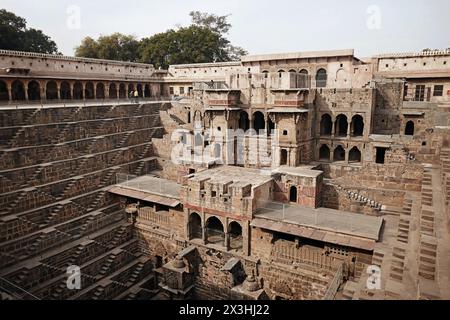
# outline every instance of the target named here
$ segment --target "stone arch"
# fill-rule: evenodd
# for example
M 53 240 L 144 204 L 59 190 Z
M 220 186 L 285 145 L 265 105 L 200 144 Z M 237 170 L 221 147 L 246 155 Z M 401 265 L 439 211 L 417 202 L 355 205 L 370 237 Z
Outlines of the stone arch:
M 85 93 L 84 95 L 86 99 L 93 99 L 95 98 L 94 91 L 94 84 L 91 82 L 87 82 L 85 85 Z
M 270 71 L 265 70 L 263 71 L 262 72 L 264 76 L 264 78 L 268 78 L 269 72 Z
M 41 92 L 40 83 L 37 81 L 33 80 L 28 83 L 28 99 L 31 100 L 40 100 L 41 98 Z
M 361 162 L 361 152 L 356 146 L 352 148 L 349 153 L 349 162 L 353 163 L 357 163 Z
M 101 82 L 100 82 L 96 84 L 96 99 L 105 99 L 105 87 L 103 83 Z
M 319 150 L 319 159 L 323 161 L 329 161 L 330 159 L 330 147 L 329 149 L 328 145 L 325 144 L 321 146 Z
M 261 130 L 265 130 L 266 125 L 265 122 L 264 114 L 262 112 L 258 111 L 253 114 L 253 129 L 256 130 L 257 134 L 261 133 L 259 131 Z
M 345 149 L 340 145 L 335 148 L 334 153 L 333 161 L 345 161 Z
M 119 88 L 119 98 L 121 99 L 125 99 L 127 96 L 127 92 L 126 85 L 124 83 L 120 83 Z
M 249 128 L 250 123 L 248 113 L 245 111 L 241 111 L 239 115 L 239 123 L 238 127 L 246 132 Z
M 325 69 L 321 68 L 318 71 L 317 69 L 316 78 L 316 87 L 320 88 L 322 87 L 326 87 L 327 85 L 327 72 Z
M 204 119 L 203 118 L 202 114 L 200 110 L 196 110 L 194 113 L 194 122 L 200 122 Z
M 138 92 L 138 97 L 142 98 L 143 96 L 143 88 L 142 84 L 138 83 L 140 84 L 137 84 L 137 89 L 136 89 Z
M 72 99 L 70 84 L 67 82 L 65 81 L 61 83 L 60 90 L 60 98 L 64 100 L 68 100 Z
M 58 92 L 57 83 L 54 81 L 48 81 L 46 85 L 46 99 L 49 100 L 53 100 L 58 99 Z
M 151 97 L 151 89 L 149 84 L 145 84 L 144 89 L 144 96 L 147 97 Z
M 15 80 L 12 84 L 12 100 L 16 100 L 17 101 L 21 100 L 25 100 L 25 90 L 23 82 L 19 80 Z
M 82 83 L 78 81 L 76 82 L 75 83 L 73 89 L 73 99 L 78 100 L 84 99 L 83 98 L 83 90 Z
M 130 83 L 128 86 L 128 94 L 131 99 L 134 95 L 134 92 L 135 88 L 134 84 Z
M 364 132 L 364 120 L 362 116 L 360 115 L 357 115 L 353 116 L 351 125 L 352 135 L 355 136 L 363 136 Z
M 109 84 L 109 98 L 112 99 L 117 99 L 117 87 L 115 83 L 113 82 Z
M 308 70 L 304 69 L 301 69 L 299 72 L 300 74 L 307 75 L 309 74 Z
M 332 119 L 330 115 L 329 114 L 326 114 L 322 115 L 320 126 L 320 135 L 323 136 L 331 136 L 332 132 Z
M 206 222 L 206 239 L 208 243 L 219 244 L 224 245 L 225 236 L 224 229 L 222 222 L 216 217 L 210 217 Z
M 203 235 L 202 220 L 199 214 L 195 212 L 194 212 L 190 214 L 189 219 L 189 235 L 190 239 L 202 239 Z
M 8 88 L 6 82 L 5 82 L 2 80 L 0 80 L 0 101 L 8 101 L 10 97 L 9 96 Z
M 291 69 L 287 72 L 292 73 L 296 73 L 298 72 L 294 69 Z
M 415 125 L 413 121 L 411 120 L 407 122 L 405 128 L 405 135 L 413 136 L 414 134 L 415 129 Z
M 242 249 L 243 247 L 243 240 L 242 227 L 238 222 L 234 221 L 230 223 L 228 227 L 230 240 L 229 243 L 230 249 L 238 250 L 238 251 Z
M 289 196 L 289 201 L 295 203 L 299 202 L 298 201 L 298 190 L 296 186 L 292 186 L 290 187 Z
M 286 149 L 282 149 L 280 153 L 280 165 L 287 165 L 288 163 L 288 151 Z
M 347 136 L 348 129 L 348 125 L 347 116 L 343 114 L 339 114 L 336 119 L 335 130 L 335 135 L 339 137 L 342 137 Z

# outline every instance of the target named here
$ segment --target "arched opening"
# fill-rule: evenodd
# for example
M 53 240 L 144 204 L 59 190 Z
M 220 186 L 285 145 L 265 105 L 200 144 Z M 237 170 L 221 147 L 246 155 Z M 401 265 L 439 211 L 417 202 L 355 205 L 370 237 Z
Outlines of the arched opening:
M 144 93 L 145 97 L 151 97 L 151 92 L 150 85 L 148 84 L 146 84 L 144 88 Z
M 359 115 L 355 115 L 352 119 L 352 135 L 355 136 L 363 136 L 364 130 L 364 122 L 363 117 Z
M 122 99 L 126 98 L 127 96 L 127 92 L 126 87 L 124 83 L 121 83 L 119 86 L 119 98 Z
M 259 135 L 261 130 L 265 130 L 265 121 L 264 116 L 262 112 L 261 112 L 258 111 L 253 114 L 253 127 L 256 131 Z
M 234 221 L 230 223 L 229 228 L 229 232 L 230 242 L 229 240 L 230 249 L 237 250 L 241 250 L 243 246 L 242 228 L 240 224 Z
M 130 98 L 132 98 L 134 95 L 135 88 L 133 84 L 129 84 L 128 87 L 128 93 Z
M 327 74 L 326 70 L 322 68 L 317 71 L 316 78 L 316 87 L 320 88 L 321 87 L 326 87 L 327 85 Z
M 296 73 L 297 71 L 293 69 L 291 69 L 290 68 L 289 73 Z
M 206 225 L 206 240 L 208 243 L 219 244 L 224 245 L 225 236 L 224 232 L 224 228 L 222 223 L 219 219 L 215 217 L 212 217 L 207 220 Z
M 248 129 L 249 131 L 249 123 L 250 125 L 248 113 L 244 111 L 242 111 L 241 113 L 240 111 L 239 122 L 239 129 L 243 129 L 245 133 Z
M 330 115 L 326 114 L 324 114 L 321 119 L 320 128 L 320 135 L 323 136 L 331 136 L 332 130 L 332 119 Z
M 345 151 L 343 147 L 341 146 L 339 146 L 335 148 L 334 153 L 333 161 L 345 161 Z
M 349 162 L 353 163 L 357 163 L 361 162 L 361 153 L 359 149 L 356 146 L 352 148 L 349 153 Z
M 291 186 L 289 196 L 290 202 L 292 202 L 297 203 L 298 201 L 298 194 L 297 187 L 293 186 Z
M 94 93 L 94 86 L 92 82 L 87 82 L 85 86 L 85 95 L 84 95 L 86 99 L 93 99 L 95 98 Z
M 189 218 L 189 229 L 190 239 L 202 239 L 203 237 L 201 218 L 197 213 L 192 213 Z
M 49 100 L 53 100 L 58 99 L 58 90 L 57 85 L 55 81 L 49 81 L 46 86 L 46 99 Z
M 274 133 L 275 128 L 275 124 L 270 118 L 269 116 L 268 123 L 268 135 L 272 135 L 270 134 Z
M 117 97 L 117 87 L 115 83 L 110 83 L 109 88 L 109 98 L 112 99 L 116 99 Z
M 302 71 L 301 69 L 299 73 L 304 75 L 308 75 L 309 74 L 307 70 L 306 69 L 302 69 Z
M 215 145 L 214 143 L 214 158 L 218 160 L 220 160 L 222 158 L 221 151 L 222 149 L 220 144 L 216 143 Z
M 137 84 L 138 97 L 139 96 L 141 99 L 143 96 L 143 89 L 142 84 Z
M 287 165 L 288 159 L 288 154 L 287 150 L 283 149 L 281 150 L 280 159 L 280 165 Z
M 347 116 L 341 114 L 336 118 L 336 122 L 335 135 L 339 137 L 343 137 L 347 136 L 348 126 Z
M 409 121 L 406 123 L 405 130 L 405 135 L 408 135 L 413 136 L 414 134 L 415 126 L 413 121 Z
M 96 86 L 96 99 L 105 99 L 105 88 L 103 83 L 99 82 Z
M 15 80 L 12 84 L 12 100 L 25 100 L 25 91 L 24 86 L 22 82 L 18 80 Z
M 28 99 L 31 100 L 40 100 L 41 98 L 40 90 L 40 86 L 39 82 L 35 81 L 30 81 L 28 84 Z
M 83 90 L 81 82 L 75 82 L 73 90 L 73 99 L 78 100 L 84 99 L 83 98 Z
M 202 147 L 203 145 L 203 138 L 202 134 L 198 133 L 197 133 L 194 138 L 194 143 L 195 147 Z
M 328 146 L 326 145 L 322 145 L 319 151 L 319 159 L 323 161 L 329 161 L 330 159 L 330 150 Z
M 64 82 L 61 83 L 60 92 L 60 98 L 64 100 L 69 100 L 72 98 L 71 95 L 71 89 L 69 83 L 64 81 Z
M 267 80 L 269 73 L 269 71 L 266 70 L 262 71 L 262 72 L 264 76 L 264 78 L 266 78 Z
M 9 99 L 9 94 L 7 84 L 3 81 L 0 80 L 0 101 L 8 101 Z

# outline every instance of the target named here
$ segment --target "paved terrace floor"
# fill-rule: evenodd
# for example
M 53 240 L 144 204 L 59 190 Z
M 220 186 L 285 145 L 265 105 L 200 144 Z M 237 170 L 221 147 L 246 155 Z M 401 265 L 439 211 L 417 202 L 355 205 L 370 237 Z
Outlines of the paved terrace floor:
M 146 175 L 137 178 L 124 181 L 115 185 L 115 187 L 120 187 L 126 189 L 140 191 L 151 194 L 170 198 L 179 199 L 179 193 L 181 186 L 177 183 L 169 180 L 158 178 L 150 175 Z
M 382 217 L 376 217 L 325 208 L 319 208 L 315 209 L 292 205 L 270 202 L 256 212 L 254 217 L 294 224 L 306 227 L 339 233 L 348 235 L 361 237 L 378 241 L 383 221 Z

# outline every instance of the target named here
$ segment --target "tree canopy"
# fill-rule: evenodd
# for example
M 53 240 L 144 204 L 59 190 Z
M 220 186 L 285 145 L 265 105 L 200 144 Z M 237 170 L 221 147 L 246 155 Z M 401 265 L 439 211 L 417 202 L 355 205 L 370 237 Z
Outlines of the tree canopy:
M 82 42 L 81 45 L 76 48 L 75 55 L 80 57 L 84 57 L 104 59 L 126 61 L 130 61 L 135 62 L 139 60 L 139 42 L 133 35 L 124 35 L 119 33 L 115 33 L 108 36 L 102 36 L 95 40 L 90 37 L 86 37 Z
M 0 13 L 0 49 L 23 51 L 54 54 L 58 53 L 58 49 L 56 43 L 49 37 L 40 30 L 26 27 L 27 22 L 24 18 L 17 16 L 13 13 L 1 8 Z
M 117 33 L 107 36 L 102 36 L 96 40 L 86 37 L 76 49 L 76 56 L 83 57 L 150 63 L 156 67 L 166 68 L 171 64 L 218 62 L 236 60 L 247 53 L 242 48 L 233 46 L 226 36 L 232 25 L 228 22 L 228 16 L 220 16 L 194 11 L 190 13 L 192 20 L 191 26 L 172 29 L 144 38 L 139 41 L 133 36 Z

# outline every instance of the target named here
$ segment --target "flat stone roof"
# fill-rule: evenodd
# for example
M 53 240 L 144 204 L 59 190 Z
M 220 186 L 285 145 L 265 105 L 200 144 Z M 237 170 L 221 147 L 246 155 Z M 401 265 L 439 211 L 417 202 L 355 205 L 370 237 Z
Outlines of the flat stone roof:
M 180 197 L 179 193 L 181 186 L 177 183 L 169 180 L 163 179 L 148 175 L 146 175 L 117 184 L 108 190 L 109 192 L 120 195 L 134 198 L 146 201 L 162 204 L 173 207 L 177 206 L 180 202 Z
M 307 58 L 324 57 L 347 56 L 354 56 L 354 49 L 345 49 L 343 50 L 337 50 L 315 51 L 305 52 L 285 53 L 273 54 L 251 55 L 245 56 L 241 58 L 241 62 L 264 61 L 275 60 L 298 59 Z
M 245 185 L 252 184 L 252 186 L 258 186 L 272 180 L 272 175 L 271 171 L 246 168 L 237 167 L 233 166 L 223 166 L 219 167 L 196 173 L 189 180 L 200 181 L 207 179 L 214 183 L 226 183 L 233 182 L 234 185 Z
M 382 218 L 326 208 L 319 208 L 315 209 L 303 207 L 298 205 L 289 205 L 280 203 L 270 202 L 257 211 L 254 216 L 255 219 L 263 219 L 284 224 L 290 224 L 308 228 L 312 230 L 318 230 L 331 232 L 343 235 L 347 235 L 370 240 L 374 242 L 379 240 L 380 233 L 383 222 Z M 306 235 L 301 236 L 308 237 Z
M 271 113 L 307 113 L 310 111 L 307 109 L 301 108 L 283 107 L 275 107 L 277 108 L 269 109 L 268 112 Z
M 286 166 L 282 166 L 272 171 L 290 175 L 315 178 L 323 174 L 323 171 L 321 171 L 316 169 L 312 169 L 315 167 L 313 166 L 292 167 Z

